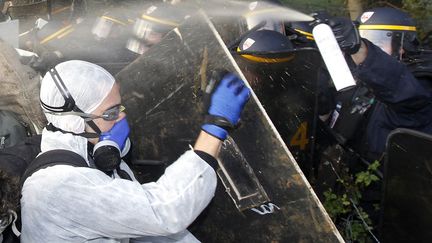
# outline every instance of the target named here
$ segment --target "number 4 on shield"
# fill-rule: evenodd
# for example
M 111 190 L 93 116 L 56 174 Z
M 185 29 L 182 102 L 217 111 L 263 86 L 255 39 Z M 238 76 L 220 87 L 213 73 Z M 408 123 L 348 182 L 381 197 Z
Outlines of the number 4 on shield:
M 293 137 L 291 138 L 290 145 L 293 146 L 299 146 L 300 148 L 300 150 L 304 150 L 309 141 L 308 137 L 307 136 L 307 122 L 302 122 L 304 123 L 301 123 Z

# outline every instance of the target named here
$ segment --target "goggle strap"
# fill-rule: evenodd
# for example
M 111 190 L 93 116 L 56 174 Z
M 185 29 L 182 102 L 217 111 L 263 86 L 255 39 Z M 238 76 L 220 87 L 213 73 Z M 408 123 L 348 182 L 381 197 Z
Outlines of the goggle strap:
M 40 102 L 43 108 L 51 112 L 56 113 L 67 112 L 68 108 L 69 108 L 67 104 L 66 106 L 66 102 L 64 106 L 58 107 L 51 106 L 46 104 L 40 99 Z
M 74 111 L 65 112 L 59 111 L 54 110 L 55 107 L 50 107 L 52 106 L 47 105 L 41 101 L 42 106 L 49 111 L 45 111 L 45 113 L 53 115 L 63 116 L 66 115 L 72 115 L 79 116 L 84 119 L 85 122 L 88 122 L 94 119 L 102 118 L 103 119 L 108 120 L 109 116 L 110 115 L 104 114 L 100 115 L 102 116 L 97 116 L 92 114 L 86 113 L 81 110 L 77 107 L 73 109 Z M 125 106 L 119 105 L 119 110 L 117 116 L 114 120 L 117 119 L 119 113 L 123 112 L 125 110 Z
M 46 127 L 47 130 L 50 131 L 54 132 L 58 131 L 63 133 L 65 134 L 67 133 L 87 138 L 97 138 L 101 135 L 100 134 L 96 133 L 90 133 L 86 132 L 80 133 L 76 133 L 62 130 L 62 129 L 56 127 L 51 123 L 49 123 Z M 101 131 L 98 129 L 97 129 L 97 130 Z
M 76 111 L 66 112 L 61 112 L 49 111 L 45 111 L 45 113 L 53 115 L 63 116 L 68 115 L 73 115 L 82 117 L 85 121 L 87 121 L 93 119 L 100 118 L 91 114 Z M 44 105 L 43 103 L 42 105 Z
M 64 99 L 65 101 L 65 105 L 62 107 L 57 107 L 59 108 L 63 108 L 65 112 L 66 111 L 71 111 L 76 107 L 75 102 L 67 88 L 62 79 L 55 68 L 53 68 L 49 70 L 50 75 L 51 75 L 54 82 Z M 65 107 L 66 109 L 66 110 L 64 109 Z

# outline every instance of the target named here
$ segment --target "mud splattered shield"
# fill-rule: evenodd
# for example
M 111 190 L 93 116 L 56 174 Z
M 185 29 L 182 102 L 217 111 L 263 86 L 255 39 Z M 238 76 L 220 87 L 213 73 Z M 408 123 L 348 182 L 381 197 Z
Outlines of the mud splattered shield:
M 193 226 L 191 230 L 198 239 L 205 242 L 265 242 L 276 240 L 281 242 L 316 241 L 338 242 L 342 239 L 311 188 L 257 96 L 253 94 L 242 115 L 242 124 L 223 145 L 219 160 L 220 167 L 217 172 L 222 181 L 211 204 Z M 121 86 L 123 101 L 128 108 L 131 128 L 134 132 L 131 138 L 135 145 L 135 156 L 141 159 L 175 161 L 195 140 L 206 112 L 203 102 L 203 94 L 208 84 L 210 73 L 214 70 L 224 69 L 233 72 L 244 78 L 243 73 L 233 59 L 221 37 L 214 26 L 203 13 L 187 19 L 176 31 L 171 31 L 160 43 L 123 70 L 116 77 Z M 310 70 L 312 63 L 305 62 L 306 69 Z

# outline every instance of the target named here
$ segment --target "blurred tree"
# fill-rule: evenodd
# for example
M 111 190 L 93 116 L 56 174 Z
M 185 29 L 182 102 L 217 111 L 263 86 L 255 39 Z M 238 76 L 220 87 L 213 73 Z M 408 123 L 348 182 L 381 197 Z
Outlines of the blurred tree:
M 363 12 L 363 1 L 361 0 L 347 0 L 346 4 L 348 9 L 349 13 L 351 19 L 354 20 Z
M 420 39 L 423 39 L 425 37 L 427 33 L 431 31 L 432 27 L 432 7 L 431 0 L 404 0 L 402 1 L 403 5 L 403 9 L 407 10 L 410 14 L 416 21 L 418 29 L 418 31 Z
M 281 0 L 285 6 L 301 11 L 308 14 L 320 10 L 324 10 L 330 13 L 331 15 L 348 16 L 348 11 L 345 4 L 345 0 Z

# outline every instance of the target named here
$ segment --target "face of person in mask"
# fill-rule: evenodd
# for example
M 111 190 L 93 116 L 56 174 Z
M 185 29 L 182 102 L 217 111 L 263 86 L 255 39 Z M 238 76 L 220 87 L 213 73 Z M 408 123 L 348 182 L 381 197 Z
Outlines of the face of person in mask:
M 109 112 L 118 108 L 121 104 L 120 87 L 116 82 L 110 92 L 98 107 L 91 113 L 98 116 L 102 116 L 104 113 Z M 117 122 L 124 118 L 127 115 L 123 111 L 119 110 L 118 117 L 114 120 L 108 120 L 100 118 L 92 120 L 99 128 L 102 132 L 106 132 L 110 130 L 114 125 Z M 88 141 L 93 143 L 97 143 L 99 139 L 92 139 Z M 87 126 L 85 131 L 92 132 L 94 131 L 91 128 Z

